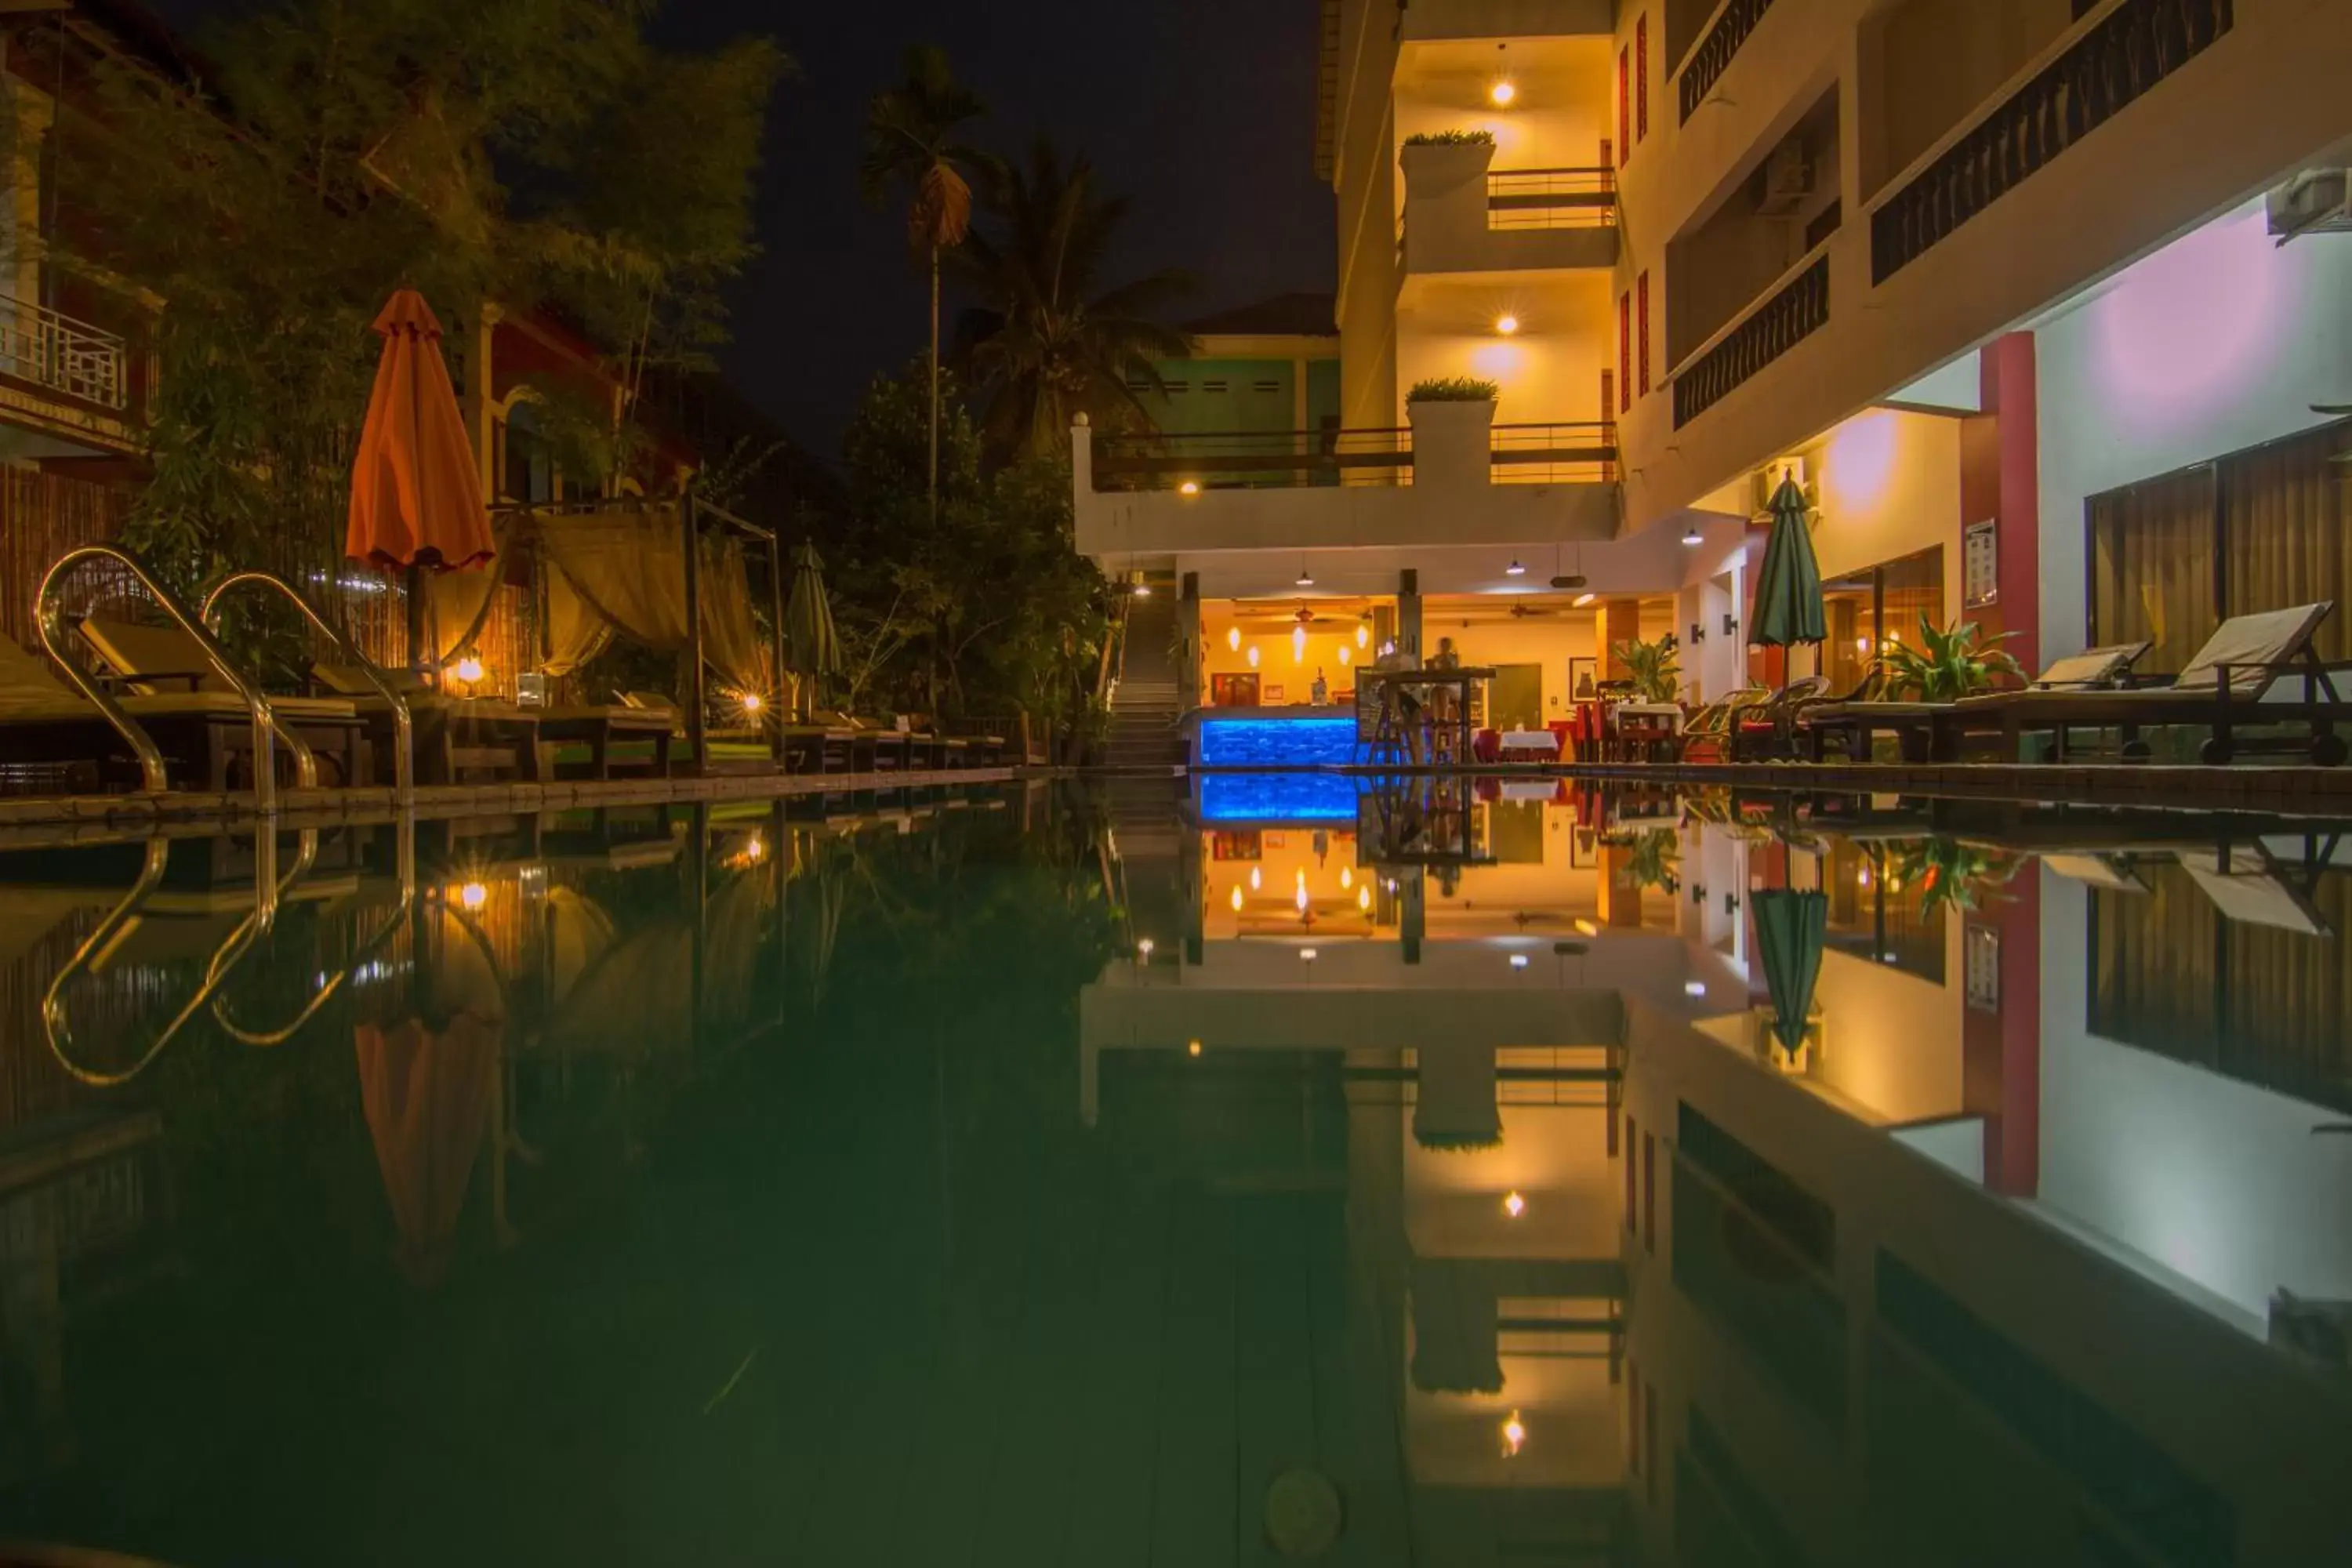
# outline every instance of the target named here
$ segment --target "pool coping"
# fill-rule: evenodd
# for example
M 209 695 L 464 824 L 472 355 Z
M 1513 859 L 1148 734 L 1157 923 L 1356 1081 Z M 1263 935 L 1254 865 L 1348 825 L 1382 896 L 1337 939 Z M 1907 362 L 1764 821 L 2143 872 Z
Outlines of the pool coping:
M 287 829 L 385 823 L 411 814 L 419 821 L 626 805 L 885 793 L 1002 784 L 1037 774 L 1032 770 L 1004 767 L 815 774 L 724 774 L 696 778 L 557 781 L 476 785 L 418 786 L 404 812 L 390 787 L 280 791 L 275 822 Z M 0 849 L 208 834 L 232 827 L 249 827 L 260 819 L 252 794 L 178 791 L 164 793 L 0 798 Z

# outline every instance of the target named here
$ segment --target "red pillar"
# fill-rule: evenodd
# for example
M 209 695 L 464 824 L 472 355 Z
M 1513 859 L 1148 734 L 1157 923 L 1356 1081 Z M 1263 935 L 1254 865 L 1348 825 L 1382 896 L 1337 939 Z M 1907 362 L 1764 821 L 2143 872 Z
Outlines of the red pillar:
M 2011 332 L 1985 346 L 1979 356 L 1981 413 L 1963 420 L 1960 491 L 1963 525 L 1990 519 L 1996 525 L 1998 601 L 1979 610 L 1963 606 L 1963 616 L 1982 622 L 1987 635 L 2016 634 L 2004 647 L 2029 671 L 2041 668 L 2038 451 L 2038 395 L 2034 338 L 2031 332 Z M 1965 553 L 1954 569 L 1964 571 Z
M 1964 1110 L 1983 1119 L 1985 1184 L 1989 1190 L 2012 1197 L 2032 1197 L 2038 1190 L 2039 1125 L 2040 992 L 2039 949 L 2041 930 L 2038 870 L 2030 867 L 1969 923 L 1992 928 L 2000 941 L 1998 1010 L 1988 1012 L 1968 1007 L 1963 1019 Z

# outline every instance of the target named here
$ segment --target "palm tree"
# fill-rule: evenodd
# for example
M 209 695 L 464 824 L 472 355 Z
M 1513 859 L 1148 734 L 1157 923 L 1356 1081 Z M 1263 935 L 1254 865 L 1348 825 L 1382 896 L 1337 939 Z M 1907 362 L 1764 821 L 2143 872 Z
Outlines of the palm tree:
M 982 432 L 999 456 L 1044 454 L 1065 439 L 1074 416 L 1083 411 L 1098 426 L 1149 427 L 1150 418 L 1132 386 L 1164 390 L 1154 362 L 1190 355 L 1192 340 L 1157 319 L 1165 307 L 1192 288 L 1190 275 L 1168 269 L 1096 293 L 1106 251 L 1129 209 L 1125 198 L 1098 195 L 1092 165 L 1082 154 L 1065 163 L 1048 139 L 1039 138 L 1025 168 L 1006 169 L 990 194 L 994 233 L 975 228 L 959 257 L 992 303 L 966 313 L 961 335 L 976 384 L 985 399 Z
M 869 107 L 861 178 L 869 199 L 878 202 L 901 181 L 912 186 L 907 229 L 911 247 L 928 256 L 930 291 L 929 508 L 937 521 L 940 403 L 940 265 L 942 254 L 964 244 L 970 230 L 973 192 L 965 172 L 984 173 L 994 167 L 989 155 L 957 140 L 958 127 L 986 114 L 980 99 L 954 79 L 945 53 L 936 47 L 917 46 L 907 52 L 904 82 L 874 97 Z

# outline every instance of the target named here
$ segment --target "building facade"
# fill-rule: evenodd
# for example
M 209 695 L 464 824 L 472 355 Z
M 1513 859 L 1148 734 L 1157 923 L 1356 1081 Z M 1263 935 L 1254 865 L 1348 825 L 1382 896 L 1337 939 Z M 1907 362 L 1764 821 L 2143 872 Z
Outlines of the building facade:
M 1685 696 L 1707 700 L 1769 676 L 1740 633 L 1764 495 L 1786 473 L 1806 489 L 1833 622 L 1821 672 L 1845 685 L 1920 621 L 1979 620 L 2031 667 L 2095 643 L 2152 639 L 2149 668 L 2177 668 L 2226 615 L 2350 596 L 2336 474 L 2352 388 L 2349 110 L 2325 77 L 2352 41 L 2352 6 L 2305 0 L 1326 0 L 1318 149 L 1338 208 L 1338 425 L 1219 441 L 1181 422 L 1156 441 L 1108 436 L 1079 443 L 1078 542 L 1111 570 L 1168 582 L 1196 633 L 1199 682 L 1286 706 L 1333 666 L 1359 624 L 1428 654 L 1447 636 L 1467 659 L 1510 671 L 1510 719 L 1557 719 L 1587 672 L 1613 673 L 1612 644 L 1675 635 Z M 1431 403 L 1413 389 L 1462 377 L 1493 384 L 1491 403 Z M 2352 649 L 2332 624 L 2323 651 Z

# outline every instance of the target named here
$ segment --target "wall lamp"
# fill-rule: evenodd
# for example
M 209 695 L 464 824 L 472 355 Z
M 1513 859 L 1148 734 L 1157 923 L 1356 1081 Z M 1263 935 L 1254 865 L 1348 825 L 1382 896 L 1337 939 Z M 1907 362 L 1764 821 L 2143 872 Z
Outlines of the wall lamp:
M 1688 641 L 1694 645 L 1706 641 L 1706 633 L 1703 624 L 1695 622 L 1690 625 Z
M 1734 636 L 1738 633 L 1739 623 L 1735 614 L 1727 612 L 1723 616 L 1722 626 L 1723 634 L 1727 637 Z

